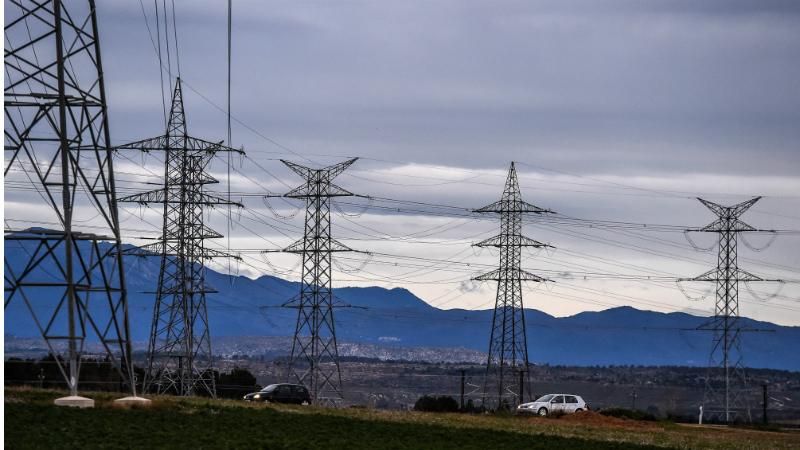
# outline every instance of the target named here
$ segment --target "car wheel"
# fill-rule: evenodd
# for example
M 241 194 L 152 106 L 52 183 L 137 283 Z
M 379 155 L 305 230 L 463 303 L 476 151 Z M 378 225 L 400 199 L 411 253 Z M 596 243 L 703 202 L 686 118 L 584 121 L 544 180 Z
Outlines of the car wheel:
M 576 414 L 577 412 L 581 412 L 584 410 L 580 408 L 579 408 L 575 410 Z
M 537 412 L 539 416 L 547 416 L 548 412 L 546 408 L 543 407 L 539 409 L 538 412 Z

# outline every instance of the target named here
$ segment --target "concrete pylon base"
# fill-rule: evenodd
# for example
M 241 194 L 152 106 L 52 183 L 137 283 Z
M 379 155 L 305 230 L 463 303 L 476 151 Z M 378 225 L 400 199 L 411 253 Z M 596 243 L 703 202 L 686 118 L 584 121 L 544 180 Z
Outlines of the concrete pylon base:
M 146 407 L 149 407 L 151 404 L 151 400 L 143 397 L 135 396 L 126 397 L 114 400 L 114 404 L 118 406 Z
M 89 398 L 78 396 L 67 396 L 54 400 L 54 404 L 58 406 L 64 406 L 82 408 L 93 408 L 95 404 L 94 400 Z

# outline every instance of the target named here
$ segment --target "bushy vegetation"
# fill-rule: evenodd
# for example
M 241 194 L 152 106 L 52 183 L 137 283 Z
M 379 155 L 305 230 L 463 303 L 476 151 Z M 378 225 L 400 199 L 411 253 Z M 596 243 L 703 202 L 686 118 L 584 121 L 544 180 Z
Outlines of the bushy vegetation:
M 43 388 L 66 388 L 66 383 L 58 367 L 58 360 L 53 355 L 37 360 L 30 359 L 10 358 L 4 361 L 4 384 L 12 386 L 31 386 Z M 81 389 L 87 390 L 120 392 L 124 391 L 126 387 L 117 371 L 108 360 L 100 359 L 96 360 L 83 360 L 81 364 Z M 143 379 L 144 371 L 136 367 L 136 375 L 139 380 Z
M 30 359 L 10 358 L 4 362 L 5 374 L 4 384 L 10 386 L 28 386 L 42 388 L 66 388 L 66 383 L 58 367 L 57 361 L 53 355 L 38 360 Z M 116 392 L 127 392 L 129 388 L 110 361 L 104 359 L 90 360 L 81 361 L 80 390 Z M 218 397 L 225 398 L 240 398 L 245 394 L 260 389 L 256 382 L 256 377 L 246 369 L 236 368 L 227 373 L 213 372 Z M 141 384 L 145 375 L 145 369 L 138 367 L 134 367 L 137 383 L 137 392 L 142 392 Z
M 477 406 L 476 407 L 472 399 L 468 399 L 465 405 L 465 406 L 461 412 L 468 413 L 483 413 L 487 410 L 486 409 L 483 405 Z
M 425 395 L 417 400 L 414 406 L 414 410 L 418 411 L 435 412 L 457 412 L 460 410 L 458 402 L 453 398 L 449 396 L 431 396 Z
M 253 392 L 262 388 L 256 382 L 256 378 L 252 373 L 245 369 L 239 368 L 234 368 L 228 373 L 215 373 L 216 377 L 217 396 L 221 398 L 233 398 L 238 399 L 248 393 Z

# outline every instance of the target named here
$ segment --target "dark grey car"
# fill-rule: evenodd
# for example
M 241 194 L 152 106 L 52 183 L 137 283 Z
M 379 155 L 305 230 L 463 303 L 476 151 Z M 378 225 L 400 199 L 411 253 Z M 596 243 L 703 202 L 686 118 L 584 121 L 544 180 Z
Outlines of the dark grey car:
M 311 399 L 308 391 L 305 386 L 294 384 L 272 384 L 267 386 L 260 391 L 247 394 L 242 398 L 246 401 L 285 403 L 296 404 L 311 404 Z

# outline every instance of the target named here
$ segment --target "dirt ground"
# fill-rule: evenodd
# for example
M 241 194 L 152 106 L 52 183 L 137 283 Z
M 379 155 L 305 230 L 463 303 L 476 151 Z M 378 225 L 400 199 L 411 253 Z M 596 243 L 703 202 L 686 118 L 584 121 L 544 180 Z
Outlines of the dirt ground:
M 633 429 L 660 428 L 655 422 L 640 421 L 622 418 L 606 416 L 593 411 L 584 411 L 562 416 L 556 420 L 565 422 L 616 428 Z

